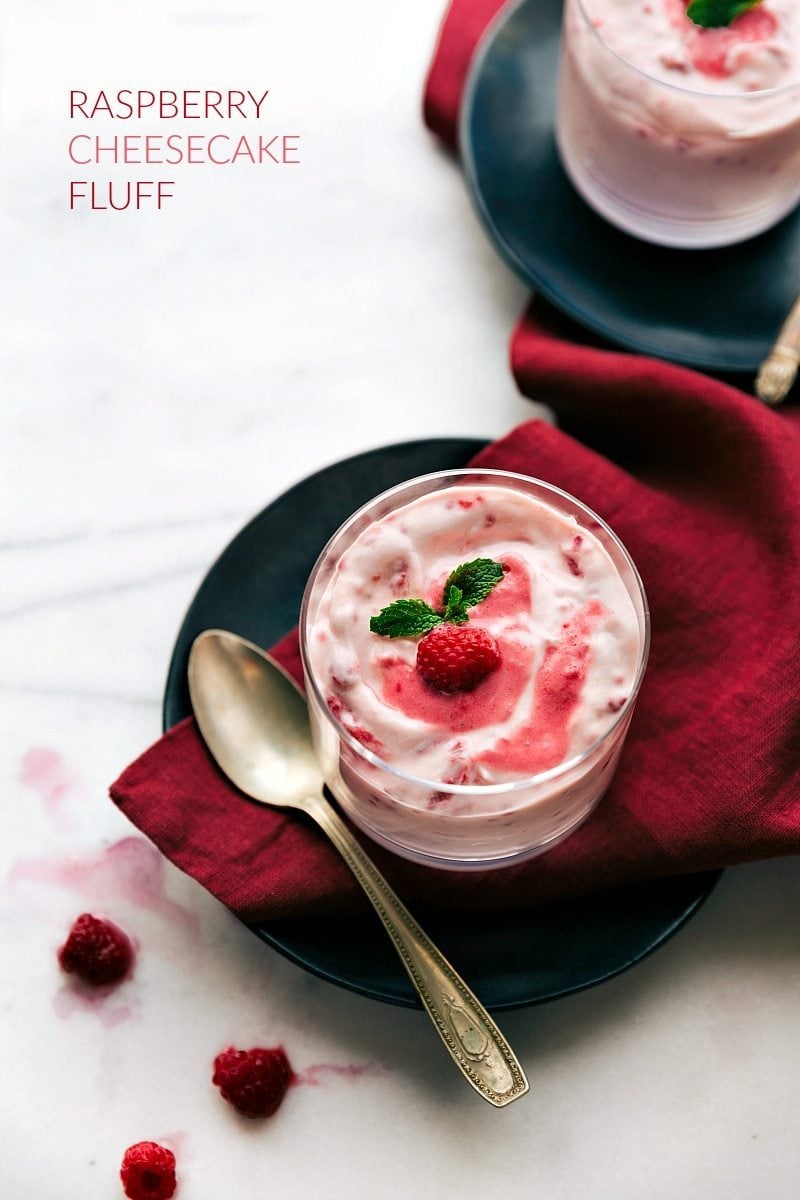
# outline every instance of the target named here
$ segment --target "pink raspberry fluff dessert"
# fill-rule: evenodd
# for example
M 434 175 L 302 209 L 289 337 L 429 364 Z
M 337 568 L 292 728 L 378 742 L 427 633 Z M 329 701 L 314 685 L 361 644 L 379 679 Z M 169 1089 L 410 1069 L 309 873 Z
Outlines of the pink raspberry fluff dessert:
M 642 616 L 596 525 L 596 530 L 501 474 L 494 479 L 477 486 L 448 486 L 422 494 L 369 523 L 345 549 L 311 596 L 305 640 L 307 674 L 313 682 L 312 719 L 325 766 L 352 801 L 351 816 L 381 840 L 402 846 L 409 832 L 433 832 L 432 816 L 451 822 L 444 835 L 483 861 L 486 829 L 511 810 L 512 841 L 547 843 L 575 821 L 575 803 L 584 814 L 595 800 L 596 784 L 608 782 L 601 765 L 579 774 L 577 790 L 558 781 L 532 804 L 520 785 L 591 753 L 615 725 L 634 693 L 643 659 Z M 454 568 L 477 561 L 498 563 L 498 582 L 451 626 L 445 615 L 445 586 Z M 399 600 L 421 601 L 441 624 L 424 636 L 382 636 L 371 629 L 373 616 Z M 456 658 L 454 685 L 452 663 L 423 652 L 437 637 Z M 332 745 L 330 725 L 345 736 Z M 460 655 L 480 656 L 465 665 Z M 462 638 L 447 629 L 471 632 Z

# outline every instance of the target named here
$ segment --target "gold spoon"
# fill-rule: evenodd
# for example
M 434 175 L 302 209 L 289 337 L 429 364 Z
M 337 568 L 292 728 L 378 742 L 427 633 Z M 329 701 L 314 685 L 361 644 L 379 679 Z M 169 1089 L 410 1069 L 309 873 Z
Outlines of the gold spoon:
M 755 394 L 764 402 L 773 406 L 781 403 L 789 393 L 795 381 L 800 363 L 800 296 L 798 296 L 784 322 L 769 355 L 760 366 L 755 383 Z
M 324 779 L 314 751 L 305 700 L 290 677 L 258 647 L 231 632 L 210 629 L 197 637 L 189 655 L 188 678 L 191 699 L 199 729 L 216 763 L 240 790 L 261 803 L 302 809 L 316 821 L 343 856 L 380 917 L 436 1029 L 455 1062 L 472 1086 L 491 1104 L 500 1108 L 526 1093 L 529 1087 L 524 1071 L 489 1014 L 404 907 L 323 794 Z

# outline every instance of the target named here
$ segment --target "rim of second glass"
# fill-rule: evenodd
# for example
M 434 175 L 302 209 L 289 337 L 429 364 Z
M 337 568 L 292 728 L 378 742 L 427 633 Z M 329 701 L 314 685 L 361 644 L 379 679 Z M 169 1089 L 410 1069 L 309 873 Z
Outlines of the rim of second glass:
M 708 99 L 731 100 L 735 99 L 755 103 L 762 99 L 779 96 L 783 93 L 800 92 L 800 78 L 775 87 L 756 90 L 715 91 L 689 88 L 654 75 L 628 59 L 605 39 L 600 31 L 594 24 L 587 7 L 586 0 L 574 0 L 587 27 L 603 49 L 607 51 L 623 65 L 649 82 L 688 97 Z
M 515 472 L 476 467 L 443 470 L 408 479 L 377 495 L 357 509 L 329 538 L 314 564 L 305 587 L 300 610 L 300 649 L 305 678 L 312 689 L 322 711 L 343 742 L 360 758 L 390 775 L 424 789 L 444 790 L 455 795 L 479 796 L 512 794 L 566 775 L 585 761 L 609 738 L 629 713 L 637 697 L 648 660 L 651 636 L 651 624 L 647 597 L 640 574 L 627 548 L 607 522 L 574 495 L 542 479 Z M 607 729 L 586 749 L 545 771 L 516 780 L 493 784 L 448 784 L 415 776 L 398 768 L 371 752 L 341 724 L 331 711 L 311 670 L 307 648 L 308 611 L 312 591 L 319 571 L 335 542 L 376 505 L 388 501 L 412 486 L 444 480 L 462 480 L 478 477 L 501 481 L 519 481 L 537 486 L 577 507 L 585 517 L 599 525 L 621 553 L 637 586 L 641 603 L 644 626 L 637 669 L 630 695 Z M 405 801 L 394 798 L 398 805 L 414 808 Z

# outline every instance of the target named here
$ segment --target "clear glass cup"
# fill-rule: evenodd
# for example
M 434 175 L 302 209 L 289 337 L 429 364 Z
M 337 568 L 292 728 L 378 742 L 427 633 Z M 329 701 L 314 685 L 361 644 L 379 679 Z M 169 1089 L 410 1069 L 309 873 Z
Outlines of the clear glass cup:
M 313 737 L 326 779 L 348 817 L 376 842 L 406 858 L 436 867 L 485 869 L 510 864 L 543 852 L 573 831 L 592 811 L 610 782 L 623 745 L 646 664 L 650 633 L 648 608 L 642 582 L 628 552 L 610 528 L 580 501 L 547 483 L 507 472 L 458 470 L 419 477 L 387 491 L 357 511 L 331 538 L 311 572 L 301 607 L 300 642 Z M 394 510 L 428 493 L 458 486 L 488 487 L 493 483 L 518 489 L 577 520 L 579 526 L 589 529 L 607 551 L 631 599 L 638 620 L 639 650 L 634 682 L 627 700 L 599 739 L 580 754 L 548 770 L 524 779 L 488 785 L 447 784 L 415 777 L 386 763 L 348 732 L 332 712 L 310 665 L 309 640 L 321 599 L 341 557 L 368 526 Z
M 730 244 L 751 237 L 779 221 L 800 202 L 800 83 L 758 91 L 701 91 L 677 86 L 647 73 L 608 44 L 592 19 L 592 0 L 565 0 L 556 120 L 556 139 L 562 164 L 578 192 L 605 219 L 629 233 L 649 241 L 674 247 L 699 248 Z

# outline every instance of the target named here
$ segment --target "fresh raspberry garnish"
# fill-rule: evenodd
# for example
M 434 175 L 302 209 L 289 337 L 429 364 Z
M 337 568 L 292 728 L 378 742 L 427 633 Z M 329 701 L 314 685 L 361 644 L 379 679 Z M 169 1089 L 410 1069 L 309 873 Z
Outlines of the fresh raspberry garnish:
M 171 1151 L 155 1142 L 145 1141 L 133 1145 L 126 1150 L 121 1165 L 120 1176 L 125 1194 L 131 1200 L 170 1200 L 176 1191 L 175 1156 Z
M 218 1086 L 223 1097 L 240 1113 L 249 1117 L 268 1117 L 276 1112 L 282 1101 L 293 1076 L 288 1059 L 282 1047 L 268 1048 L 254 1048 L 247 1051 L 237 1050 L 231 1047 L 216 1056 L 214 1063 L 213 1083 Z
M 436 690 L 447 693 L 472 690 L 499 665 L 500 655 L 497 643 L 485 630 L 474 626 L 443 623 L 433 629 L 423 637 L 418 646 L 416 661 L 416 666 L 423 679 Z
M 63 970 L 77 975 L 86 982 L 94 986 L 110 985 L 119 981 L 130 971 L 133 959 L 133 951 L 130 940 L 122 930 L 112 923 L 84 912 L 78 917 L 72 926 L 66 942 L 58 951 L 58 960 Z

